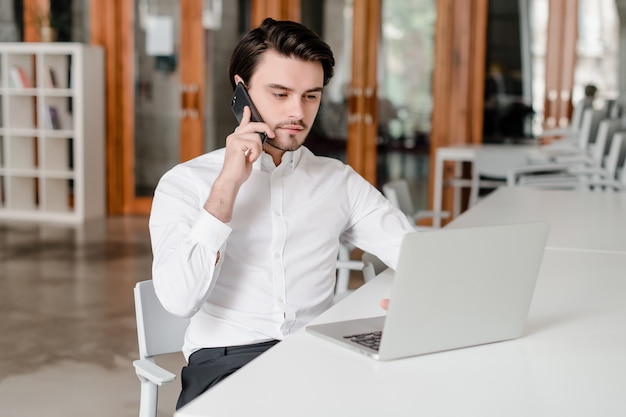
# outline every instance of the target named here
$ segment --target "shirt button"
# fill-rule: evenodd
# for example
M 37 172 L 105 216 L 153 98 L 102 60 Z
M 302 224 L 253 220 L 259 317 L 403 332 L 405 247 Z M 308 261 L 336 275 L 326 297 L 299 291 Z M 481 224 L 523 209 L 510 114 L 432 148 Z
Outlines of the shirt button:
M 275 252 L 274 256 L 276 257 L 274 258 L 279 258 L 280 257 L 280 253 L 279 252 Z

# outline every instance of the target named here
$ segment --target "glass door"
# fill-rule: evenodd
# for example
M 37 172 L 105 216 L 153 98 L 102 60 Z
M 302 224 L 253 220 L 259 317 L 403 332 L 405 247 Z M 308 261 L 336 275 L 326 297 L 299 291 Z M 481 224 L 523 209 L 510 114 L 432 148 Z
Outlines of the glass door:
M 159 179 L 167 169 L 175 165 L 180 159 L 178 135 L 180 128 L 179 96 L 180 84 L 180 6 L 178 1 L 158 0 L 139 0 L 135 5 L 135 58 L 134 67 L 135 97 L 134 104 L 135 108 L 134 121 L 135 164 L 134 168 L 135 180 L 134 189 L 136 197 L 151 197 Z
M 223 2 L 225 23 L 219 33 L 205 30 L 202 25 L 203 10 L 209 2 L 201 0 L 139 0 L 114 6 L 102 0 L 99 8 L 111 11 L 100 18 L 104 24 L 120 8 L 123 19 L 132 23 L 120 38 L 98 26 L 96 32 L 112 52 L 114 67 L 109 69 L 113 89 L 123 95 L 122 106 L 110 105 L 109 125 L 115 127 L 109 137 L 109 202 L 111 213 L 149 214 L 154 189 L 160 177 L 175 164 L 223 145 L 223 140 L 235 125 L 229 108 L 224 107 L 230 96 L 230 86 L 218 76 L 228 64 L 226 59 L 241 34 L 246 31 L 246 2 Z M 428 140 L 431 101 L 430 83 L 434 0 L 400 0 L 332 1 L 302 0 L 300 4 L 303 23 L 320 33 L 333 49 L 337 61 L 335 76 L 326 89 L 324 101 L 307 145 L 315 151 L 344 159 L 378 187 L 388 178 L 404 174 L 425 177 L 426 170 L 421 163 L 416 166 L 408 154 L 422 152 Z M 130 42 L 130 49 L 116 50 L 123 42 Z M 401 172 L 395 172 L 398 162 L 407 168 Z M 413 6 L 411 14 L 401 13 L 409 5 Z M 117 145 L 119 136 L 124 137 L 122 146 Z M 208 85 L 212 94 L 204 94 Z M 402 59 L 408 53 L 412 60 Z
M 367 146 L 364 136 L 372 133 L 376 151 L 376 174 L 368 178 L 379 187 L 388 180 L 403 178 L 408 180 L 419 198 L 418 206 L 426 209 L 429 148 L 432 104 L 432 74 L 434 62 L 434 36 L 436 7 L 435 0 L 384 0 L 376 14 L 376 1 L 370 2 L 301 0 L 303 23 L 320 33 L 333 50 L 336 62 L 335 75 L 325 90 L 321 109 L 306 145 L 316 153 L 341 159 L 350 163 L 346 150 L 348 141 L 361 141 L 361 146 Z M 350 102 L 368 95 L 373 96 L 369 103 L 365 100 L 364 111 L 359 111 L 359 107 L 349 109 Z M 373 44 L 376 50 L 376 63 L 372 65 L 362 63 Z M 363 125 L 356 133 L 358 137 L 352 139 L 349 135 L 355 131 L 348 126 L 358 123 Z M 354 38 L 355 25 L 364 29 L 364 36 Z M 375 74 L 358 74 L 363 67 L 373 67 Z M 374 129 L 366 128 L 370 123 L 376 123 Z M 374 32 L 369 26 L 380 28 Z
M 136 0 L 134 8 L 134 147 L 133 175 L 124 178 L 134 178 L 134 184 L 127 186 L 128 211 L 138 214 L 148 214 L 154 190 L 159 179 L 166 171 L 178 163 L 203 153 L 203 126 L 205 55 L 205 34 L 201 20 L 203 1 L 199 0 Z

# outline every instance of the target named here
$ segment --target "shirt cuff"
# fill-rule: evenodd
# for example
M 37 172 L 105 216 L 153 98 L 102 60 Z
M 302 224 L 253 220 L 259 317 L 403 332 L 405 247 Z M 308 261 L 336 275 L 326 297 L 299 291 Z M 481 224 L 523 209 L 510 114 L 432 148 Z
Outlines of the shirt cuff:
M 216 254 L 218 252 L 228 238 L 232 230 L 228 225 L 220 221 L 205 210 L 201 210 L 199 217 L 193 225 L 190 234 L 192 238 Z

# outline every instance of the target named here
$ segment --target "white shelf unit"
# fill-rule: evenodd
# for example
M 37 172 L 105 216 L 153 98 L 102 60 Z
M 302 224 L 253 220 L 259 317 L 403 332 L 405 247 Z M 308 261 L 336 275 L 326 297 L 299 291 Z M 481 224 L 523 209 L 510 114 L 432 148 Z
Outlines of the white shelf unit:
M 0 219 L 80 223 L 88 219 L 105 216 L 105 125 L 104 54 L 102 48 L 76 43 L 0 43 Z

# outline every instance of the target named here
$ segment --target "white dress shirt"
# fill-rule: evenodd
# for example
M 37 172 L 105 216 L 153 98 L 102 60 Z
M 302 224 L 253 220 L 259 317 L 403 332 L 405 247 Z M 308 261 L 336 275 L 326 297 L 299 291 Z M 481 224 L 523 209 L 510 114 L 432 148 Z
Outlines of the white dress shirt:
M 224 149 L 216 150 L 176 166 L 162 177 L 155 191 L 150 219 L 150 228 L 153 252 L 153 279 L 157 295 L 166 309 L 175 315 L 191 317 L 183 348 L 186 357 L 199 348 L 249 344 L 274 339 L 282 339 L 305 325 L 332 304 L 340 237 L 353 245 L 376 255 L 390 267 L 395 268 L 402 238 L 406 233 L 415 231 L 404 215 L 390 204 L 377 189 L 341 161 L 312 154 L 307 148 L 285 153 L 279 166 L 275 166 L 270 155 L 265 153 L 255 162 L 250 177 L 241 187 L 236 199 L 231 222 L 225 225 L 202 208 L 223 165 Z

